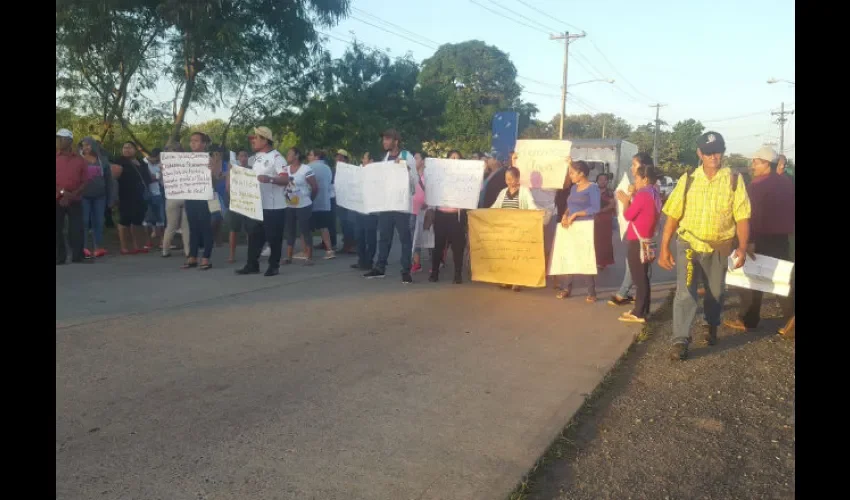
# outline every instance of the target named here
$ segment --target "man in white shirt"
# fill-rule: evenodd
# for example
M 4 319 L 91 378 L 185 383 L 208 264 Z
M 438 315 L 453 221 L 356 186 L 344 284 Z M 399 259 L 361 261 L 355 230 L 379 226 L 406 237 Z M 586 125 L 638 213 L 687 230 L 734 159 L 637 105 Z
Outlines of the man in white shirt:
M 256 153 L 252 167 L 257 174 L 257 180 L 260 184 L 260 190 L 263 209 L 263 221 L 247 219 L 246 228 L 249 234 L 247 264 L 235 272 L 240 275 L 255 274 L 259 273 L 259 259 L 264 243 L 268 242 L 270 249 L 269 263 L 265 276 L 269 277 L 279 274 L 284 234 L 286 202 L 284 190 L 289 181 L 288 176 L 283 172 L 287 164 L 283 156 L 273 147 L 274 141 L 273 135 L 269 128 L 263 126 L 254 128 L 254 134 L 249 137 L 252 148 Z
M 410 274 L 412 250 L 412 236 L 410 228 L 410 209 L 405 212 L 395 211 L 377 213 L 378 221 L 379 239 L 378 258 L 374 269 L 363 275 L 368 279 L 385 277 L 385 271 L 394 233 L 398 233 L 401 244 L 401 262 L 402 282 L 406 284 L 414 282 Z M 400 148 L 401 135 L 394 129 L 388 129 L 382 135 L 383 147 L 386 153 L 383 161 L 393 161 L 398 164 L 400 168 L 406 168 L 408 173 L 410 194 L 412 198 L 418 179 L 414 155 L 409 152 Z

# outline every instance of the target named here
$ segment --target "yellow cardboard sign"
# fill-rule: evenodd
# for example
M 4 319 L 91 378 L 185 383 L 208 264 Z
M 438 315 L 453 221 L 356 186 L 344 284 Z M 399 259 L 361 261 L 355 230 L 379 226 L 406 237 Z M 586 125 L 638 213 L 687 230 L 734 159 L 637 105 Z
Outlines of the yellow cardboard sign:
M 470 253 L 472 280 L 483 282 L 538 287 L 545 287 L 545 263 L 543 226 L 544 210 L 488 209 L 478 209 L 468 212 Z

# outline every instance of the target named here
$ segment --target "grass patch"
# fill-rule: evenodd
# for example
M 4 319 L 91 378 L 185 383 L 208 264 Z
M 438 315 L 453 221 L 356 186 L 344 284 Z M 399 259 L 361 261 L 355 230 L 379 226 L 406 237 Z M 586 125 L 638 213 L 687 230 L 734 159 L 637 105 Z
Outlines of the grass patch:
M 629 359 L 634 358 L 634 354 L 641 355 L 645 350 L 644 344 L 672 318 L 672 306 L 675 290 L 672 290 L 662 305 L 652 314 L 649 321 L 635 337 L 633 342 L 626 351 L 614 364 L 610 370 L 591 394 L 587 395 L 583 404 L 529 471 L 521 479 L 513 491 L 508 495 L 507 500 L 527 500 L 547 465 L 575 456 L 578 450 L 577 445 L 579 427 L 592 412 L 602 396 L 614 380 L 624 372 L 624 366 Z

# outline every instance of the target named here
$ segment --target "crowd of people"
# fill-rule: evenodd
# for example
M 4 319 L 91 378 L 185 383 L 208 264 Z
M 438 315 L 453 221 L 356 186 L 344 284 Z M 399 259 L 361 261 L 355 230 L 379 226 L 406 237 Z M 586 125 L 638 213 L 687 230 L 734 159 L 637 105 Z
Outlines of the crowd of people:
M 180 232 L 185 258 L 182 269 L 212 269 L 211 257 L 224 218 L 229 229 L 229 263 L 235 262 L 235 252 L 240 233 L 248 235 L 246 264 L 235 272 L 241 275 L 260 273 L 260 256 L 269 257 L 265 276 L 273 276 L 296 259 L 312 266 L 314 249 L 324 249 L 324 260 L 337 256 L 337 218 L 343 235 L 342 253 L 357 254 L 357 262 L 351 265 L 369 279 L 385 277 L 393 239 L 397 234 L 401 247 L 401 281 L 412 284 L 412 275 L 423 270 L 423 250 L 430 250 L 428 281 L 438 282 L 450 249 L 454 261 L 453 283 L 462 284 L 468 237 L 467 211 L 457 207 L 426 205 L 425 152 L 404 150 L 399 132 L 391 128 L 380 135 L 383 154 L 377 161 L 394 162 L 408 171 L 411 210 L 363 214 L 336 205 L 333 173 L 324 150 L 275 149 L 275 137 L 268 127 L 260 126 L 248 137 L 251 151 L 239 149 L 233 164 L 254 170 L 260 190 L 264 220 L 258 221 L 228 209 L 230 183 L 229 150 L 213 145 L 208 135 L 197 131 L 190 136 L 189 151 L 210 153 L 210 169 L 215 197 L 211 200 L 171 200 L 165 195 L 159 149 L 142 159 L 134 142 L 124 143 L 120 158 L 109 159 L 96 137 L 85 137 L 75 145 L 71 131 L 62 128 L 57 133 L 56 204 L 56 264 L 67 262 L 65 232 L 73 262 L 90 262 L 107 254 L 103 241 L 104 226 L 116 203 L 121 256 L 151 252 L 158 242 L 162 257 L 171 256 L 173 237 Z M 663 206 L 657 183 L 661 173 L 645 152 L 633 156 L 629 192 L 611 190 L 609 173 L 601 173 L 591 180 L 587 162 L 567 159 L 569 166 L 562 190 L 552 191 L 530 189 L 522 185 L 515 152 L 504 165 L 490 153 L 472 155 L 485 163 L 478 208 L 544 211 L 545 253 L 548 261 L 558 223 L 567 228 L 577 221 L 594 221 L 594 243 L 598 270 L 614 264 L 614 222 L 619 201 L 628 225 L 625 232 L 627 265 L 622 285 L 607 303 L 630 308 L 618 318 L 623 322 L 645 323 L 650 312 L 650 271 L 654 262 L 677 273 L 677 289 L 674 301 L 674 329 L 671 358 L 686 359 L 699 296 L 704 296 L 704 314 L 708 327 L 702 341 L 715 344 L 722 309 L 728 256 L 740 267 L 756 253 L 789 260 L 789 237 L 794 231 L 794 185 L 782 172 L 785 160 L 769 147 L 761 148 L 753 157 L 753 181 L 746 187 L 740 175 L 721 165 L 726 145 L 720 133 L 707 132 L 698 139 L 699 168 L 683 175 Z M 762 293 L 746 289 L 742 316 L 726 325 L 739 331 L 757 327 Z M 585 281 L 587 303 L 596 303 L 596 275 L 554 276 L 559 300 L 572 296 L 574 283 Z M 793 323 L 793 294 L 782 301 L 785 318 Z M 338 149 L 334 161 L 352 163 L 348 151 Z M 361 166 L 366 168 L 375 160 L 368 151 L 361 156 Z M 182 151 L 180 144 L 169 144 L 164 151 Z M 319 231 L 321 243 L 314 248 L 313 231 Z M 460 160 L 460 152 L 451 151 L 446 157 Z M 504 288 L 521 291 L 520 285 L 502 284 Z M 659 226 L 662 213 L 667 217 L 662 232 Z M 295 254 L 295 243 L 300 239 L 302 252 Z

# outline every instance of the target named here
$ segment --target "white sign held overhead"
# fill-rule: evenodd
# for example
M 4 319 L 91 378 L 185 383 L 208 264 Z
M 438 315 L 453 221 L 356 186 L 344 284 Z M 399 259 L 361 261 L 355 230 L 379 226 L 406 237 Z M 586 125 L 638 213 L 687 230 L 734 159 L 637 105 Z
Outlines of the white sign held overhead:
M 463 160 L 426 158 L 424 171 L 426 203 L 430 206 L 436 206 L 448 208 L 473 209 L 477 208 L 484 172 L 484 162 L 479 160 Z
M 210 166 L 210 161 L 209 153 L 197 153 L 191 152 L 187 153 L 161 152 L 162 175 L 166 198 L 176 200 L 212 200 L 214 196 Z
M 515 149 L 517 156 L 517 166 L 521 173 L 521 184 L 530 188 L 553 189 L 562 189 L 565 181 L 569 164 L 569 159 L 572 142 L 564 140 L 517 140 Z

